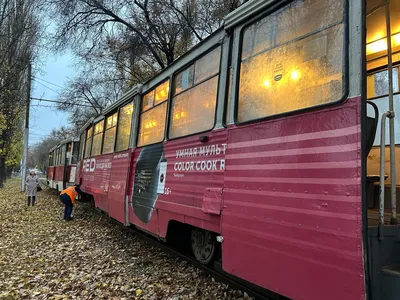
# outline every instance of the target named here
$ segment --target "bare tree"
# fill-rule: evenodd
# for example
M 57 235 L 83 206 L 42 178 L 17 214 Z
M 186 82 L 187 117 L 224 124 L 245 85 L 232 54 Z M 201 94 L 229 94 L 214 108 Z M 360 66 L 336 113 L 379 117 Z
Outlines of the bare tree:
M 145 81 L 164 68 L 186 52 L 196 43 L 201 41 L 221 25 L 224 16 L 239 5 L 240 0 L 138 0 L 128 1 L 106 0 L 45 0 L 57 24 L 57 30 L 51 41 L 55 41 L 53 46 L 54 50 L 72 49 L 79 59 L 80 65 L 84 65 L 83 69 L 62 94 L 61 99 L 73 103 L 83 100 L 88 103 L 94 103 L 102 109 L 104 103 L 114 102 L 122 91 L 137 83 Z M 80 108 L 74 105 L 63 105 L 59 107 L 72 112 L 74 121 L 75 116 L 91 114 L 99 112 L 97 106 L 90 110 Z M 112 94 L 107 93 L 112 86 L 121 90 Z

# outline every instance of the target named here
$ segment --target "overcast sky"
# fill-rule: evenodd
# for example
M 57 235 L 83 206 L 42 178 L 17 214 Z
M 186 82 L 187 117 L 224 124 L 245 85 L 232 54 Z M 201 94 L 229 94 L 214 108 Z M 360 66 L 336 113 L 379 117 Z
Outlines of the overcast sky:
M 58 94 L 67 83 L 68 79 L 73 77 L 75 72 L 72 66 L 72 54 L 65 54 L 57 56 L 51 55 L 41 58 L 42 65 L 39 72 L 35 72 L 32 83 L 32 92 L 31 97 L 53 100 L 57 100 Z M 42 107 L 40 106 L 48 106 L 55 107 L 57 104 L 46 102 L 40 102 L 36 100 L 31 100 L 30 122 L 29 145 L 39 142 L 44 137 L 50 133 L 54 128 L 56 129 L 68 124 L 68 114 L 60 111 L 54 108 Z

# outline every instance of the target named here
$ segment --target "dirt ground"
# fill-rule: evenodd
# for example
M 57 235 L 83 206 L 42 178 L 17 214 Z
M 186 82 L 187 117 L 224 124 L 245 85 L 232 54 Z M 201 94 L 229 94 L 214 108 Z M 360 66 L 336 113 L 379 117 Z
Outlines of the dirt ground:
M 122 230 L 120 226 L 112 222 L 106 217 L 93 213 L 83 205 L 75 205 L 73 214 L 75 219 L 69 223 L 61 219 L 63 208 L 54 192 L 46 189 L 38 193 L 36 206 L 32 207 L 27 206 L 25 194 L 20 192 L 20 180 L 9 180 L 4 189 L 0 189 L 0 299 L 174 299 L 250 299 L 246 294 L 231 289 L 226 285 L 215 281 L 210 277 L 182 260 L 173 257 L 142 241 L 133 234 Z

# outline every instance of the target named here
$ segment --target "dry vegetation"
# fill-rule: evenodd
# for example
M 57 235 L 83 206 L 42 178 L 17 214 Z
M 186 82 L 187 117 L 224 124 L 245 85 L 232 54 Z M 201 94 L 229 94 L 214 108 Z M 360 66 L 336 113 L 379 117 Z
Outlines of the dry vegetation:
M 230 289 L 227 285 L 216 282 L 211 278 L 182 260 L 177 259 L 142 241 L 105 217 L 92 212 L 84 205 L 77 205 L 74 212 L 75 220 L 68 223 L 60 219 L 63 208 L 54 192 L 46 189 L 38 194 L 38 201 L 36 207 L 27 207 L 24 194 L 19 192 L 19 181 L 13 180 L 6 183 L 5 189 L 0 189 L 0 299 L 177 299 L 249 299 L 241 292 Z

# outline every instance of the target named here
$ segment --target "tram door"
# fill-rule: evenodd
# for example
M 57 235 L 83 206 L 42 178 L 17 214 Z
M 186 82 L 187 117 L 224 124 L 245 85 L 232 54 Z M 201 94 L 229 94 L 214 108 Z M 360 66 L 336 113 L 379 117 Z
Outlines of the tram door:
M 379 0 L 368 0 L 366 8 L 367 13 L 366 20 L 367 31 L 366 36 L 366 81 L 367 93 L 366 98 L 370 104 L 367 107 L 368 117 L 375 117 L 376 113 L 374 107 L 378 109 L 377 114 L 378 120 L 375 137 L 367 155 L 368 208 L 373 211 L 378 209 L 380 164 L 381 154 L 381 144 L 385 154 L 384 170 L 385 176 L 385 210 L 389 214 L 391 206 L 391 185 L 396 186 L 397 194 L 397 207 L 400 207 L 400 193 L 398 192 L 400 185 L 400 167 L 395 168 L 394 163 L 398 166 L 400 165 L 400 51 L 400 0 L 391 0 L 390 5 L 386 5 L 387 1 Z M 381 133 L 381 124 L 382 115 L 393 110 L 395 117 L 391 120 L 390 116 L 386 117 L 384 142 Z M 394 161 L 391 166 L 392 159 L 390 155 L 390 131 L 394 128 L 393 137 L 395 156 Z M 377 214 L 370 213 L 370 224 L 377 220 Z M 392 94 L 389 89 L 390 72 L 392 75 Z M 389 51 L 389 41 L 391 46 L 391 51 Z M 388 40 L 387 36 L 391 36 L 390 40 Z M 392 107 L 389 103 L 393 101 Z M 393 121 L 393 125 L 389 124 Z

